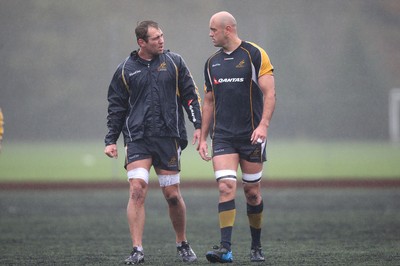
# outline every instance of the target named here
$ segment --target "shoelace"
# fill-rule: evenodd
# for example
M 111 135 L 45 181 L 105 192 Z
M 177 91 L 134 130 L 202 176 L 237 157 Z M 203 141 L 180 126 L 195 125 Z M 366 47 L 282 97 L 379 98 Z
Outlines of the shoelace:
M 137 252 L 139 256 L 140 255 L 142 254 L 140 253 L 144 253 L 140 251 L 135 248 L 134 248 L 131 253 L 131 256 L 134 256 Z
M 190 254 L 190 247 L 189 245 L 185 243 L 186 244 L 182 244 L 180 248 L 180 250 L 183 254 L 185 256 L 189 256 Z

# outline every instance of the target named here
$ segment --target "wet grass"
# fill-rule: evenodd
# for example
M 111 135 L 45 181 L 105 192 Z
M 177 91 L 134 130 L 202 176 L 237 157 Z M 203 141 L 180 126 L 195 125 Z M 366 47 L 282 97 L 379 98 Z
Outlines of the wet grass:
M 263 191 L 265 203 L 263 233 L 263 245 L 267 260 L 265 265 L 398 265 L 400 257 L 400 189 L 267 189 Z M 126 190 L 30 190 L 0 191 L 0 265 L 119 265 L 129 253 L 131 245 L 125 211 L 128 194 Z M 200 259 L 193 265 L 208 265 L 204 255 L 219 240 L 219 235 L 217 211 L 217 189 L 184 189 L 182 190 L 187 206 L 187 238 Z M 144 238 L 146 265 L 177 265 L 175 250 L 174 235 L 168 216 L 165 202 L 159 189 L 150 189 L 146 204 L 147 216 Z M 237 216 L 233 234 L 233 243 L 234 265 L 250 265 L 248 257 L 250 239 L 243 195 L 239 190 L 236 202 Z

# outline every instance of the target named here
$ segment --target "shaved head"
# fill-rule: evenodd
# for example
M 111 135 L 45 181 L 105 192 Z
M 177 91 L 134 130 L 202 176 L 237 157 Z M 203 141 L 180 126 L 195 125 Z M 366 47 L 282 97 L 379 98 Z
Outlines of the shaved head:
M 226 11 L 222 11 L 215 14 L 211 17 L 210 21 L 213 20 L 218 26 L 223 27 L 227 26 L 231 26 L 235 28 L 237 24 L 235 19 L 233 16 L 233 15 Z
M 211 37 L 213 44 L 217 47 L 222 47 L 226 52 L 231 51 L 235 49 L 240 45 L 241 41 L 237 34 L 237 25 L 236 20 L 233 15 L 226 11 L 222 11 L 213 15 L 210 19 L 210 26 L 209 24 L 210 31 L 209 36 Z

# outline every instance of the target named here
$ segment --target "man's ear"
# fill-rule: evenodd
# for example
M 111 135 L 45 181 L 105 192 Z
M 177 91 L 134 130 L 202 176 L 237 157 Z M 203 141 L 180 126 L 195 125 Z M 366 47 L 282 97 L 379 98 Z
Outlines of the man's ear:
M 146 42 L 142 39 L 138 39 L 137 42 L 139 46 L 140 47 L 144 46 Z

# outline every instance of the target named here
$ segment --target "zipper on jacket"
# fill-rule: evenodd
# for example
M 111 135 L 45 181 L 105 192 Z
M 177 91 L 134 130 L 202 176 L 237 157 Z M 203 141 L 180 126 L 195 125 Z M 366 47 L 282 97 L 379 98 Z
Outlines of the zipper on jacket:
M 156 122 L 155 109 L 153 102 L 154 104 L 154 83 L 152 70 L 153 70 L 150 66 L 150 62 L 148 65 L 150 77 L 151 83 L 151 109 L 152 115 L 151 113 L 152 118 L 151 127 L 151 134 L 155 132 L 156 124 L 155 126 Z

